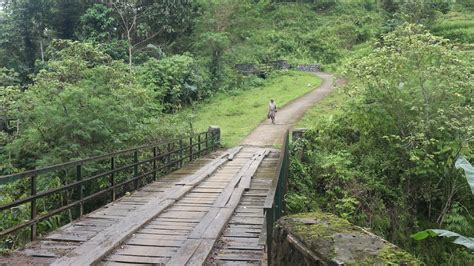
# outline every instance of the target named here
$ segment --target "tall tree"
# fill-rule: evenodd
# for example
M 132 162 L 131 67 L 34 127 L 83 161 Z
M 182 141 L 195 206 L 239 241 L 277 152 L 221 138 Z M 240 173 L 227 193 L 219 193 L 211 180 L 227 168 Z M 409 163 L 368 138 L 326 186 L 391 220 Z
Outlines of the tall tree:
M 190 1 L 161 1 L 139 0 L 117 0 L 112 2 L 112 6 L 118 17 L 122 28 L 123 36 L 128 42 L 129 65 L 131 69 L 133 58 L 133 53 L 143 49 L 150 43 L 154 43 L 161 47 L 167 47 L 171 46 L 178 36 L 184 33 L 189 33 L 192 29 L 197 10 L 195 5 Z

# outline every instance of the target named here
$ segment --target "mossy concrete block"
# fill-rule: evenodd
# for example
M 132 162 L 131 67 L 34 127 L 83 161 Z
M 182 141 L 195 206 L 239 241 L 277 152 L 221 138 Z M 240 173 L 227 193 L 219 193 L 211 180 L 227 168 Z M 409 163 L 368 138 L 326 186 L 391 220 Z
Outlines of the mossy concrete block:
M 275 265 L 419 265 L 422 263 L 410 254 L 396 246 L 368 231 L 332 214 L 321 212 L 312 212 L 282 217 L 278 222 L 273 233 L 272 256 L 272 264 Z

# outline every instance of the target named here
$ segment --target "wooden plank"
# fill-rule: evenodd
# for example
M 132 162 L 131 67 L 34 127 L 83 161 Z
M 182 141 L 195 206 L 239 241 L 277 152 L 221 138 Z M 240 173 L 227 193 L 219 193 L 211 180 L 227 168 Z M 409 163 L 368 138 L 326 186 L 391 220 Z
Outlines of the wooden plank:
M 182 246 L 184 244 L 184 240 L 174 240 L 158 239 L 160 240 L 152 239 L 147 239 L 133 238 L 129 240 L 128 239 L 127 244 L 132 245 L 148 246 L 165 247 L 174 247 L 178 248 Z
M 70 253 L 56 261 L 51 265 L 65 265 L 63 264 L 83 265 L 94 264 L 101 260 L 103 256 L 118 246 L 122 241 L 140 228 L 144 224 L 150 221 L 158 214 L 173 204 L 178 199 L 193 188 L 200 182 L 216 171 L 226 161 L 214 160 L 197 170 L 191 177 L 186 178 L 192 185 L 174 187 L 165 193 L 158 199 L 149 202 L 139 209 L 136 214 L 128 216 L 122 219 L 117 223 L 105 229 L 101 232 L 82 245 L 76 248 Z M 240 148 L 228 150 L 227 155 L 240 152 L 241 146 Z M 83 254 L 88 254 L 88 256 L 83 256 Z
M 259 261 L 263 259 L 263 255 L 264 255 L 262 251 L 242 250 L 224 250 L 223 252 L 218 254 L 215 258 L 215 259 L 220 260 L 224 260 L 243 261 Z
M 200 182 L 204 179 L 208 177 L 215 172 L 216 169 L 227 161 L 226 157 L 233 154 L 237 154 L 240 150 L 243 147 L 239 146 L 228 150 L 225 153 L 218 157 L 218 159 L 212 162 L 211 163 L 209 167 L 199 169 L 183 180 L 175 184 L 178 185 L 194 185 Z
M 247 224 L 258 225 L 262 225 L 264 221 L 264 218 L 260 218 L 240 217 L 233 217 L 230 221 L 229 223 L 234 224 Z
M 152 229 L 171 230 L 189 230 L 193 229 L 194 226 L 190 225 L 184 225 L 176 224 L 172 225 L 154 224 L 149 224 L 144 227 L 144 229 Z
M 170 218 L 189 219 L 198 219 L 202 218 L 205 214 L 204 212 L 196 212 L 178 211 L 169 211 L 162 213 L 160 216 L 160 218 Z
M 187 265 L 205 265 L 205 263 L 210 253 L 209 251 L 213 248 L 216 241 L 215 239 L 202 239 L 200 244 L 197 250 L 195 251 L 193 255 L 188 261 Z
M 216 240 L 224 229 L 235 209 L 236 209 L 245 189 L 245 184 L 242 187 L 240 183 L 242 178 L 246 178 L 250 180 L 255 173 L 259 165 L 265 156 L 266 152 L 264 149 L 255 155 L 234 175 L 229 183 L 216 201 L 213 207 L 189 236 L 185 244 L 176 254 L 183 254 L 189 246 L 196 247 L 195 240 L 206 241 L 204 244 L 204 242 L 196 248 L 194 254 L 183 256 L 179 255 L 175 258 L 173 257 L 170 261 L 179 265 L 183 265 L 187 263 L 194 265 L 203 264 L 211 252 L 214 244 Z M 202 231 L 206 228 L 204 232 Z
M 71 234 L 67 234 L 55 233 L 57 234 L 52 234 L 46 237 L 46 239 L 59 241 L 78 242 L 84 242 L 88 240 L 93 237 L 94 234 L 87 235 L 81 234 L 83 235 L 76 234 L 78 235 Z
M 107 261 L 102 264 L 105 266 L 146 266 L 144 265 L 149 266 L 148 264 L 133 263 L 119 262 L 109 261 L 111 262 Z
M 118 255 L 130 255 L 137 256 L 160 257 L 169 257 L 173 256 L 176 252 L 177 250 L 176 248 L 164 247 L 139 246 L 130 245 L 126 245 L 116 250 L 115 250 L 113 254 Z
M 226 245 L 225 249 L 230 250 L 244 250 L 263 251 L 264 247 L 265 246 L 259 245 L 259 246 L 241 245 L 227 244 L 229 245 Z
M 197 206 L 181 206 L 183 205 L 177 206 L 174 205 L 170 208 L 168 209 L 171 211 L 182 211 L 199 212 L 205 212 L 209 211 L 210 208 L 209 207 Z
M 197 188 L 193 190 L 193 193 L 216 193 L 216 194 L 221 192 L 223 190 L 219 188 Z
M 253 157 L 252 159 L 245 163 L 239 171 L 234 176 L 216 200 L 214 204 L 215 207 L 225 207 L 235 188 L 240 181 L 244 174 L 249 168 L 253 163 Z
M 144 239 L 163 240 L 183 240 L 183 241 L 187 239 L 187 236 L 185 235 L 159 235 L 151 234 L 137 233 L 131 238 L 134 239 Z
M 127 263 L 135 263 L 156 264 L 160 264 L 165 263 L 169 260 L 167 258 L 149 257 L 135 256 L 121 255 L 117 255 L 113 254 L 109 256 L 104 260 L 109 261 Z
M 220 234 L 223 230 L 225 225 L 232 215 L 234 209 L 230 208 L 220 208 L 218 215 L 216 217 L 206 230 L 202 236 L 202 238 L 212 239 L 216 239 Z
M 24 249 L 23 251 L 22 249 L 22 254 L 34 257 L 39 257 L 54 258 L 59 256 L 57 254 L 50 251 L 38 249 Z
M 157 218 L 148 223 L 148 225 L 171 225 L 186 226 L 190 226 L 194 227 L 197 223 L 198 222 L 180 221 L 170 221 L 167 219 Z
M 186 242 L 179 250 L 167 263 L 168 266 L 177 266 L 186 265 L 188 261 L 195 252 L 199 246 L 201 242 L 201 239 L 188 239 Z
M 142 229 L 141 228 L 140 233 L 145 234 L 165 235 L 186 235 L 190 232 L 187 230 L 169 230 L 151 229 Z
M 219 208 L 211 208 L 207 214 L 206 212 L 206 214 L 199 223 L 188 236 L 189 239 L 200 239 L 208 227 L 214 220 L 218 214 L 219 212 Z
M 242 245 L 243 244 L 251 246 L 258 246 L 258 237 L 253 238 L 239 237 L 222 237 L 221 240 L 226 243 L 231 244 L 238 244 Z

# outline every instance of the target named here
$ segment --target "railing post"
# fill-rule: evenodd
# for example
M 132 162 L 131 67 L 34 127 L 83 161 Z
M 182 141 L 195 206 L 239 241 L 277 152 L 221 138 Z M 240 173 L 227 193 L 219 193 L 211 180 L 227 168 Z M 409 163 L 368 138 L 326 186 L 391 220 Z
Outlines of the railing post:
M 134 178 L 138 176 L 138 164 L 135 163 L 138 163 L 138 151 L 134 151 L 134 162 L 136 165 L 134 167 Z M 134 188 L 135 190 L 138 189 L 138 179 L 135 179 L 134 182 Z
M 31 177 L 31 196 L 35 196 L 37 192 L 37 177 L 38 176 L 34 175 L 32 176 Z M 36 199 L 32 199 L 30 203 L 31 203 L 31 215 L 30 217 L 32 220 L 36 218 L 37 211 L 36 204 Z M 35 240 L 36 237 L 37 225 L 35 221 L 31 226 L 31 241 Z
M 111 170 L 114 170 L 115 168 L 115 158 L 113 155 L 110 160 L 110 166 Z M 110 177 L 110 186 L 113 187 L 115 184 L 115 173 L 112 173 Z M 115 201 L 116 197 L 115 188 L 112 188 L 111 192 L 111 197 L 112 201 Z
M 192 161 L 193 159 L 193 136 L 190 137 L 189 145 L 190 143 L 189 150 L 190 154 L 189 155 L 189 161 Z
M 183 141 L 181 138 L 179 141 L 179 145 L 180 149 L 179 156 L 180 160 L 179 161 L 180 169 L 183 165 L 183 159 L 184 161 L 183 154 Z
M 209 153 L 208 137 L 208 132 L 205 132 L 205 144 L 206 154 Z
M 167 156 L 167 163 L 166 172 L 169 173 L 172 168 L 171 164 L 170 164 L 172 160 L 171 156 L 171 152 L 172 148 L 171 147 L 171 143 L 168 143 L 167 147 L 167 151 L 168 155 Z
M 154 169 L 153 174 L 153 178 L 155 182 L 157 179 L 157 164 L 156 160 L 157 154 L 157 147 L 155 147 L 157 146 L 153 147 L 153 171 Z
M 201 134 L 198 134 L 198 157 L 202 156 L 201 155 Z
M 82 179 L 82 165 L 77 165 L 76 168 L 76 179 L 77 181 L 81 181 Z M 79 200 L 82 201 L 83 197 L 83 186 L 82 182 L 79 186 Z M 84 203 L 80 202 L 79 207 L 79 216 L 82 216 L 83 214 L 83 204 Z

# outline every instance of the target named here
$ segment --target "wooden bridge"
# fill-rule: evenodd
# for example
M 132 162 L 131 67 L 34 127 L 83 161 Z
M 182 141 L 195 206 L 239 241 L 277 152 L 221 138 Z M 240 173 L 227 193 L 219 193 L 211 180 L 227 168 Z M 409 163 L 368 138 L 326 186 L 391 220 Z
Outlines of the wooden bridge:
M 225 151 L 216 149 L 217 139 L 214 133 L 206 132 L 168 142 L 144 146 L 53 166 L 0 177 L 0 189 L 4 186 L 21 190 L 20 197 L 8 202 L 0 196 L 0 217 L 7 217 L 11 224 L 0 221 L 0 240 L 6 243 L 15 243 L 29 238 L 31 242 L 11 255 L 0 257 L 0 264 L 24 265 L 41 264 L 64 265 L 135 265 L 145 264 L 192 265 L 239 264 L 262 265 L 271 264 L 269 255 L 271 248 L 273 223 L 283 212 L 283 200 L 286 189 L 288 170 L 288 130 L 303 115 L 304 111 L 328 94 L 333 87 L 331 74 L 315 73 L 324 80 L 320 87 L 292 102 L 279 111 L 276 125 L 264 122 L 236 147 Z M 51 233 L 47 230 L 56 222 L 63 223 L 70 222 Z M 51 188 L 47 185 L 51 179 L 58 180 L 57 185 Z M 93 206 L 104 206 L 97 210 Z
M 30 206 L 30 219 L 1 231 L 3 240 L 27 230 L 33 241 L 12 255 L 1 258 L 5 264 L 95 265 L 126 265 L 159 264 L 174 265 L 251 264 L 263 265 L 268 262 L 267 253 L 272 235 L 265 233 L 272 228 L 273 222 L 282 212 L 282 198 L 287 170 L 287 142 L 279 149 L 269 147 L 239 146 L 225 151 L 221 150 L 214 151 L 215 141 L 208 132 L 168 143 L 137 148 L 13 175 L 1 177 L 2 184 L 23 181 L 29 182 L 31 192 L 29 196 L 0 207 L 1 212 L 14 212 L 14 208 L 23 204 Z M 78 219 L 52 232 L 38 232 L 38 224 L 68 211 L 77 215 Z M 40 176 L 51 178 L 60 171 L 67 178 L 68 169 L 73 169 L 75 177 L 70 183 L 44 191 L 37 191 Z M 38 211 L 39 206 L 53 194 L 63 194 L 71 190 L 69 201 L 53 209 Z M 110 201 L 103 207 L 85 214 L 89 203 L 101 202 Z M 101 182 L 101 178 L 105 178 L 108 184 L 93 191 L 94 186 Z M 104 171 L 104 161 L 110 168 Z M 119 166 L 119 161 L 126 165 Z

